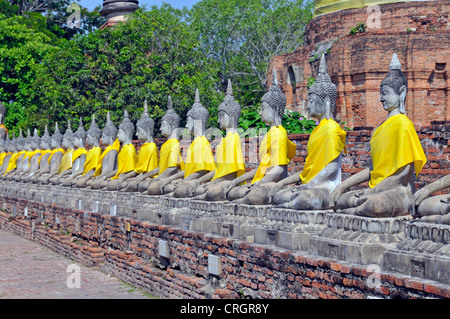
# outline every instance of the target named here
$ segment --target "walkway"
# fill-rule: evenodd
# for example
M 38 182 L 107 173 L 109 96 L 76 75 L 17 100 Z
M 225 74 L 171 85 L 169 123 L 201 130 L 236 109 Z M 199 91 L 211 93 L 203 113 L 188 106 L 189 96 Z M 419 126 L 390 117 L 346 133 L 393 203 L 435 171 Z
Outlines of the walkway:
M 80 265 L 69 259 L 59 255 L 35 242 L 29 241 L 8 232 L 0 230 L 0 298 L 31 299 L 139 299 L 152 298 L 153 296 L 146 294 L 123 282 L 96 269 Z

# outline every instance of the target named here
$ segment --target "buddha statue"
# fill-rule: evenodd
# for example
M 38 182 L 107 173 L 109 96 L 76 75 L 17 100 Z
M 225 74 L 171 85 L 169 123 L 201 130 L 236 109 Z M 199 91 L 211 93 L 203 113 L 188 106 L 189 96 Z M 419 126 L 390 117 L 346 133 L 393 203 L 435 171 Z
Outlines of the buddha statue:
M 60 164 L 58 170 L 54 176 L 49 179 L 49 182 L 55 185 L 59 185 L 64 179 L 66 177 L 72 172 L 72 162 L 74 151 L 74 134 L 71 128 L 70 120 L 68 120 L 68 126 L 63 136 L 62 147 L 66 149 L 65 153 L 61 159 Z
M 14 132 L 13 134 L 13 142 L 11 143 L 13 155 L 11 157 L 9 161 L 8 166 L 4 174 L 3 173 L 3 178 L 7 180 L 11 180 L 17 173 L 21 171 L 23 158 L 27 152 L 25 144 L 25 139 L 22 134 L 22 130 L 20 128 L 19 136 L 16 140 Z
M 337 89 L 327 73 L 325 55 L 322 55 L 317 80 L 308 90 L 308 103 L 307 108 L 310 116 L 317 119 L 319 125 L 311 132 L 307 146 L 307 155 L 303 169 L 300 174 L 294 174 L 280 181 L 270 190 L 267 201 L 268 203 L 272 202 L 278 207 L 302 210 L 315 210 L 327 208 L 330 194 L 336 186 L 341 183 L 341 158 L 345 145 L 346 134 L 335 120 Z
M 422 188 L 414 194 L 414 203 L 416 208 L 414 217 L 419 218 L 424 221 L 437 223 L 450 225 L 450 194 L 437 195 L 431 196 L 434 193 L 441 191 L 450 187 L 450 174 L 449 174 L 433 182 Z
M 72 156 L 72 164 L 71 173 L 60 182 L 64 186 L 72 186 L 72 183 L 77 177 L 82 175 L 84 171 L 84 165 L 86 160 L 87 152 L 85 147 L 87 134 L 84 129 L 84 125 L 80 116 L 79 122 L 79 126 L 77 130 L 74 134 L 73 140 L 73 144 L 75 149 Z
M 23 182 L 27 182 L 31 176 L 33 176 L 39 168 L 39 160 L 42 153 L 42 151 L 40 147 L 40 138 L 37 130 L 35 127 L 33 137 L 31 137 L 29 145 L 30 143 L 31 152 L 26 156 L 28 156 L 28 160 L 26 164 L 27 168 L 23 170 L 23 171 L 22 175 L 17 179 Z
M 108 111 L 106 124 L 102 131 L 101 140 L 102 145 L 106 146 L 101 155 L 98 161 L 97 167 L 92 178 L 87 180 L 85 186 L 94 189 L 100 189 L 105 180 L 110 178 L 114 176 L 117 169 L 117 159 L 120 148 L 120 143 L 116 136 L 118 131 L 111 120 L 109 111 Z
M 82 174 L 76 178 L 73 179 L 72 184 L 78 187 L 85 187 L 87 181 L 93 177 L 98 166 L 100 162 L 100 158 L 102 154 L 102 150 L 100 146 L 100 140 L 102 132 L 96 123 L 94 114 L 92 117 L 92 119 L 90 127 L 86 133 L 86 143 L 90 148 L 86 156 L 86 160 L 85 160 Z
M 178 139 L 179 133 L 180 116 L 174 111 L 171 97 L 169 95 L 168 102 L 168 107 L 164 116 L 162 117 L 160 130 L 162 135 L 167 138 L 166 142 L 161 146 L 159 158 L 158 176 L 153 179 L 146 179 L 139 183 L 138 190 L 146 192 L 146 194 L 155 195 L 161 195 L 165 193 L 163 184 L 165 184 L 168 179 L 178 174 L 183 175 L 184 167 L 185 165 L 182 159 L 180 143 Z
M 158 149 L 153 139 L 155 122 L 149 115 L 147 101 L 144 101 L 144 111 L 141 117 L 136 124 L 136 135 L 140 141 L 144 142 L 139 151 L 135 168 L 120 178 L 119 190 L 120 189 L 128 192 L 137 191 L 140 183 L 146 179 L 151 178 L 158 174 L 159 170 Z
M 18 157 L 16 167 L 16 169 L 9 174 L 8 178 L 9 180 L 18 181 L 18 177 L 20 177 L 28 168 L 28 157 L 32 150 L 31 149 L 31 133 L 29 129 L 28 129 L 27 133 L 27 137 L 22 139 L 20 138 L 21 134 L 19 134 L 19 138 L 18 141 L 22 140 L 21 141 L 21 142 L 23 153 L 22 155 Z
M 43 174 L 49 172 L 49 159 L 52 154 L 51 145 L 51 137 L 48 131 L 47 125 L 45 125 L 44 133 L 40 139 L 39 148 L 40 146 L 41 153 L 38 159 L 38 167 L 34 173 L 28 178 L 28 182 L 36 183 L 39 177 Z
M 50 179 L 51 178 L 57 175 L 62 159 L 65 154 L 65 150 L 62 148 L 63 136 L 59 129 L 57 121 L 55 124 L 55 130 L 51 138 L 51 145 L 52 150 L 48 158 L 48 165 L 49 163 L 48 172 L 46 168 L 41 172 L 39 177 L 36 179 L 38 183 L 44 184 L 48 184 Z
M 405 114 L 405 101 L 407 93 L 407 80 L 401 70 L 401 65 L 395 53 L 389 67 L 389 73 L 382 81 L 380 85 L 380 99 L 384 110 L 388 113 L 386 120 L 374 130 L 370 143 L 371 166 L 345 180 L 333 190 L 330 196 L 330 206 L 335 208 L 338 213 L 381 218 L 402 216 L 414 213 L 414 179 L 420 172 L 426 162 L 426 158 L 413 124 Z M 369 188 L 361 190 L 356 190 L 344 193 L 348 188 L 369 181 Z
M 4 114 L 0 112 L 0 141 L 5 141 L 8 135 L 8 130 L 4 124 Z M 6 108 L 5 111 L 6 113 Z
M 104 182 L 102 183 L 101 188 L 105 188 L 110 191 L 117 190 L 121 181 L 120 179 L 130 172 L 134 171 L 137 161 L 137 156 L 135 147 L 132 143 L 132 139 L 134 135 L 135 131 L 134 124 L 130 121 L 129 116 L 127 111 L 125 109 L 124 113 L 124 117 L 122 122 L 119 126 L 117 136 L 118 140 L 123 144 L 118 155 L 117 160 L 117 169 L 113 171 L 106 177 Z
M 211 146 L 205 135 L 206 126 L 209 116 L 209 112 L 201 103 L 198 88 L 196 91 L 195 102 L 187 114 L 187 122 L 186 127 L 188 132 L 194 135 L 194 139 L 187 151 L 184 171 L 174 175 L 166 180 L 162 185 L 162 189 L 166 187 L 165 192 L 174 192 L 173 196 L 178 197 L 185 197 L 192 196 L 192 191 L 195 186 L 196 180 L 202 177 L 208 173 L 216 169 L 214 158 L 212 152 Z M 172 188 L 167 184 L 172 182 Z
M 286 131 L 282 125 L 282 119 L 286 105 L 286 97 L 279 87 L 275 68 L 274 67 L 272 82 L 268 92 L 262 97 L 262 101 L 260 114 L 262 121 L 270 125 L 270 129 L 265 135 L 260 145 L 259 152 L 260 164 L 256 170 L 252 170 L 233 180 L 226 190 L 227 199 L 240 203 L 259 205 L 266 203 L 269 190 L 278 182 L 287 176 L 287 167 L 290 161 L 295 155 L 296 145 L 289 140 Z M 254 196 L 255 192 L 251 196 L 247 196 L 257 185 L 259 190 L 258 192 L 260 196 Z M 252 182 L 241 185 L 239 184 L 250 181 Z
M 8 133 L 5 138 L 5 140 L 1 141 L 2 149 L 2 155 L 0 158 L 0 178 L 2 178 L 3 174 L 6 170 L 8 166 L 11 155 L 13 154 L 11 150 L 11 142 L 9 138 L 9 137 Z
M 220 104 L 218 110 L 218 123 L 221 129 L 226 130 L 226 135 L 216 149 L 216 164 L 217 168 L 198 180 L 198 185 L 195 189 L 195 199 L 211 201 L 217 201 L 226 200 L 226 196 L 225 191 L 232 181 L 245 173 L 245 163 L 242 152 L 241 140 L 237 130 L 239 119 L 241 112 L 241 108 L 238 102 L 234 99 L 233 94 L 231 81 L 229 79 L 226 95 L 223 103 Z

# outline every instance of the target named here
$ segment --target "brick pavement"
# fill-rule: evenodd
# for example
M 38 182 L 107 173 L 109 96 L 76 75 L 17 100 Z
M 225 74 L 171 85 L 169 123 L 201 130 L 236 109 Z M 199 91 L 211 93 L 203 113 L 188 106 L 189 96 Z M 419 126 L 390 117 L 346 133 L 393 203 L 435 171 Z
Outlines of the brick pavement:
M 112 276 L 106 274 L 94 268 L 84 266 L 55 253 L 48 249 L 34 242 L 26 240 L 8 232 L 0 230 L 0 298 L 29 299 L 141 299 L 153 297 L 140 291 Z M 67 282 L 69 277 L 69 285 L 76 282 L 70 279 L 75 276 L 73 272 L 66 272 L 71 264 L 79 266 L 80 288 L 69 288 Z

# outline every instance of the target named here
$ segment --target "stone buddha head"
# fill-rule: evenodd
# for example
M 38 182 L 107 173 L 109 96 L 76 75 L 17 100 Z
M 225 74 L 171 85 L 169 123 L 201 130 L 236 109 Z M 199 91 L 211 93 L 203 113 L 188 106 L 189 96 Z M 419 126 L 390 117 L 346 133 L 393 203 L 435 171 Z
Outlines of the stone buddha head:
M 271 85 L 268 91 L 262 98 L 261 102 L 261 108 L 260 115 L 262 121 L 269 124 L 278 126 L 282 124 L 282 118 L 283 118 L 287 100 L 286 97 L 278 85 L 277 75 L 276 68 L 273 68 Z
M 166 137 L 172 136 L 171 135 L 173 131 L 178 129 L 179 127 L 180 121 L 180 117 L 175 111 L 173 108 L 173 103 L 170 95 L 168 98 L 168 103 L 167 110 L 161 121 L 161 126 L 160 130 L 162 135 Z
M 28 129 L 27 132 L 27 137 L 23 139 L 22 143 L 23 147 L 24 150 L 28 151 L 32 151 L 31 144 L 31 142 L 32 138 L 30 129 Z
M 4 141 L 5 140 L 7 135 L 7 131 L 4 127 L 0 127 L 0 141 Z M 0 111 L 0 125 L 4 124 L 3 123 L 3 118 L 4 120 L 3 116 L 4 116 Z
M 74 147 L 79 148 L 81 148 L 85 146 L 87 134 L 85 130 L 83 124 L 82 119 L 80 116 L 79 122 L 79 126 L 77 130 L 74 134 L 74 140 L 73 138 Z
M 316 82 L 309 88 L 308 93 L 308 103 L 307 108 L 310 116 L 315 118 L 320 119 L 325 116 L 325 118 L 330 119 L 334 119 L 336 112 L 336 107 L 337 89 L 336 85 L 332 82 L 330 77 L 327 72 L 327 66 L 324 53 L 321 57 L 318 76 Z
M 239 103 L 234 99 L 231 80 L 229 80 L 225 97 L 224 102 L 219 105 L 218 112 L 218 123 L 221 129 L 236 129 L 239 123 L 239 118 L 241 114 L 241 107 Z
M 203 135 L 206 129 L 207 122 L 209 117 L 209 112 L 201 103 L 198 89 L 197 88 L 195 97 L 195 101 L 192 107 L 187 114 L 187 122 L 186 127 L 189 132 L 198 135 Z
M 40 138 L 37 130 L 35 127 L 33 137 L 31 139 L 30 145 L 32 150 L 38 150 L 40 147 L 40 142 L 41 138 Z
M 144 106 L 144 110 L 142 115 L 140 119 L 137 121 L 136 126 L 136 134 L 139 140 L 144 141 L 151 141 L 153 140 L 155 121 L 149 116 L 148 111 L 148 105 L 146 100 L 145 99 Z
M 408 85 L 407 80 L 405 76 L 401 70 L 401 65 L 399 61 L 398 57 L 396 53 L 394 53 L 391 62 L 389 66 L 389 72 L 387 76 L 383 79 L 380 85 L 380 100 L 383 105 L 384 110 L 390 112 L 398 108 L 398 111 L 403 114 L 407 113 L 406 112 L 405 107 L 405 102 L 407 93 L 407 89 Z
M 68 126 L 63 136 L 62 145 L 61 143 L 62 147 L 63 147 L 67 149 L 73 149 L 74 147 L 73 141 L 74 139 L 74 134 L 71 128 L 71 124 L 69 119 L 68 121 Z
M 86 141 L 88 145 L 93 146 L 99 146 L 99 142 L 102 135 L 102 132 L 96 123 L 95 118 L 95 114 L 93 114 L 91 124 L 86 134 Z
M 130 121 L 129 116 L 127 110 L 125 110 L 124 113 L 124 117 L 122 122 L 119 126 L 118 130 L 117 137 L 121 143 L 125 144 L 129 144 L 133 141 L 132 140 L 135 130 L 134 124 Z
M 52 139 L 50 135 L 49 134 L 47 125 L 45 125 L 44 133 L 40 140 L 40 148 L 42 149 L 49 150 L 51 147 L 51 141 Z
M 110 112 L 108 110 L 106 124 L 102 131 L 102 133 L 101 140 L 103 145 L 109 145 L 113 144 L 117 136 L 117 128 L 116 128 L 111 120 L 110 116 Z
M 58 124 L 58 122 L 56 122 L 55 125 L 55 130 L 51 138 L 51 147 L 55 149 L 60 148 L 63 140 L 63 136 L 59 129 Z

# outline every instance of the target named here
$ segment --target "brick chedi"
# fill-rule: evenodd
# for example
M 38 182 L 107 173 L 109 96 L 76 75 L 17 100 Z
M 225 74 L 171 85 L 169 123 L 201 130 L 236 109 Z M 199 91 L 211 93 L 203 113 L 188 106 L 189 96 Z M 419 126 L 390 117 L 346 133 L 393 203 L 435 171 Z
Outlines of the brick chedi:
M 101 15 L 106 17 L 107 21 L 101 28 L 102 29 L 112 26 L 118 22 L 122 22 L 126 20 L 126 16 L 135 12 L 139 7 L 139 1 L 135 0 L 103 0 L 103 6 L 100 12 Z
M 306 26 L 303 46 L 291 53 L 275 57 L 271 60 L 270 70 L 276 67 L 283 91 L 286 95 L 288 108 L 306 115 L 307 87 L 317 75 L 319 59 L 322 53 L 326 54 L 329 73 L 338 90 L 337 106 L 338 110 L 337 119 L 346 121 L 348 127 L 375 127 L 383 121 L 385 116 L 381 111 L 379 85 L 384 76 L 383 67 L 389 64 L 388 58 L 396 52 L 403 67 L 403 71 L 408 80 L 408 97 L 406 101 L 406 109 L 407 115 L 417 127 L 428 125 L 433 121 L 450 121 L 450 106 L 448 68 L 450 53 L 450 2 L 446 0 L 433 0 L 431 1 L 412 1 L 389 3 L 360 8 L 353 8 L 326 13 L 317 16 Z M 363 23 L 361 30 L 356 27 Z M 268 78 L 272 76 L 269 70 Z

